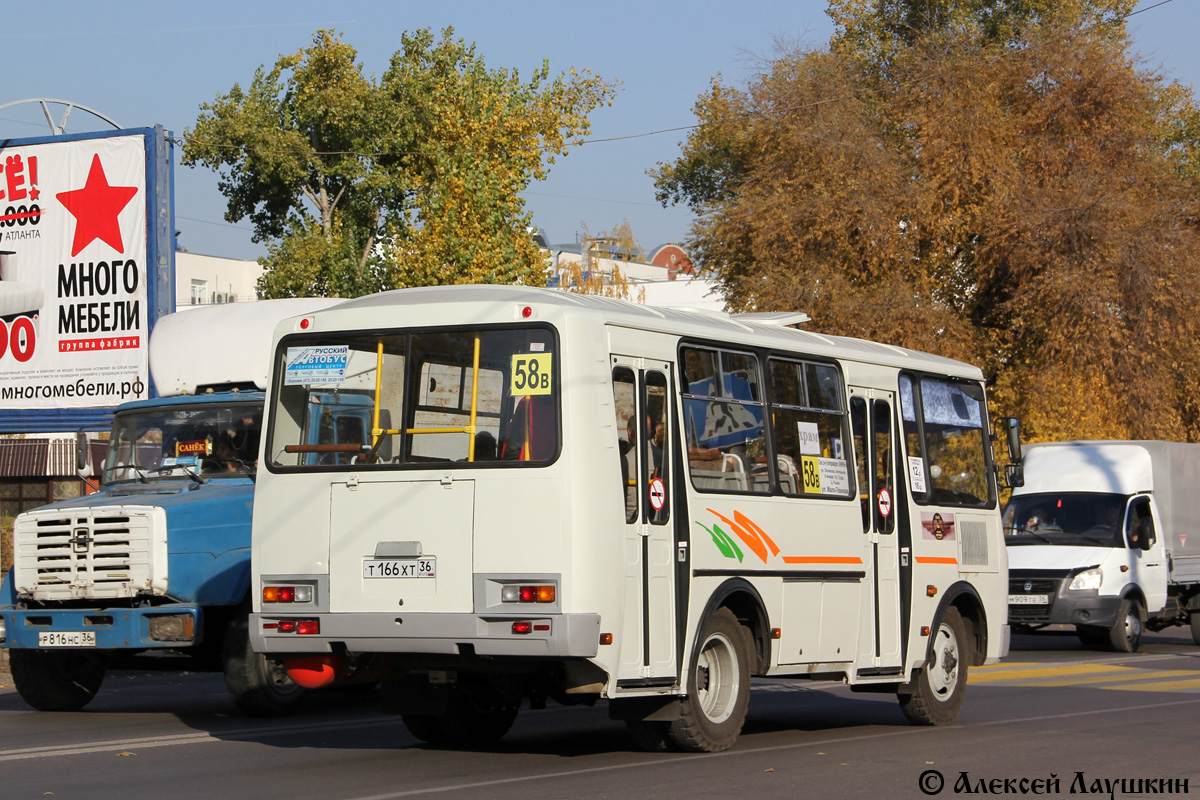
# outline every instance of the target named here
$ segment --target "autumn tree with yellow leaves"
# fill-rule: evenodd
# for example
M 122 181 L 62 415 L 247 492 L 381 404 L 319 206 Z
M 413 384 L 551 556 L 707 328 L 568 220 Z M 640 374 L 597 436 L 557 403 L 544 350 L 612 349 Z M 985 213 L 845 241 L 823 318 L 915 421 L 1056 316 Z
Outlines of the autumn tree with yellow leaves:
M 813 329 L 895 343 L 969 361 L 982 366 L 992 387 L 993 411 L 1021 416 L 1030 440 L 1137 437 L 1200 441 L 1200 229 L 1200 121 L 1190 91 L 1145 69 L 1130 52 L 1124 22 L 1132 0 L 1022 0 L 834 0 L 829 9 L 837 27 L 829 49 L 782 52 L 748 85 L 739 89 L 716 79 L 695 106 L 699 121 L 677 160 L 655 171 L 661 201 L 689 203 L 698 216 L 688 245 L 695 261 L 719 280 L 734 309 L 808 311 Z
M 217 169 L 230 223 L 250 218 L 257 240 L 269 244 L 259 291 L 265 297 L 324 295 L 349 297 L 390 288 L 457 283 L 541 283 L 545 262 L 530 234 L 531 218 L 519 193 L 590 130 L 588 113 L 612 99 L 614 87 L 591 73 L 571 71 L 552 77 L 545 62 L 525 80 L 515 71 L 489 69 L 474 48 L 445 29 L 439 38 L 427 29 L 404 33 L 386 72 L 378 79 L 364 75 L 355 50 L 332 31 L 318 30 L 309 46 L 258 70 L 246 90 L 239 85 L 202 106 L 196 125 L 185 133 L 183 164 Z

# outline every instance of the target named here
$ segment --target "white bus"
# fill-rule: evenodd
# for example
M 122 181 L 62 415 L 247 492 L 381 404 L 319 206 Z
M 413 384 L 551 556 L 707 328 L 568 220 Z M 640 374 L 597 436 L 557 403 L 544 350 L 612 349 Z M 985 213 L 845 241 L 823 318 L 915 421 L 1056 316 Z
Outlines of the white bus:
M 796 330 L 805 314 L 726 314 L 642 306 L 611 299 L 512 286 L 460 286 L 402 290 L 355 299 L 278 327 L 253 519 L 254 648 L 280 660 L 295 680 L 310 687 L 356 674 L 383 680 L 383 710 L 401 714 L 412 734 L 431 743 L 483 743 L 505 735 L 522 704 L 607 702 L 611 717 L 626 720 L 639 746 L 715 752 L 733 745 L 746 715 L 752 676 L 785 676 L 844 681 L 859 690 L 893 692 L 914 723 L 948 724 L 962 705 L 968 666 L 995 662 L 1008 653 L 1007 570 L 982 373 L 970 365 L 896 347 Z M 371 398 L 373 430 L 339 431 L 320 422 L 324 402 L 347 393 Z

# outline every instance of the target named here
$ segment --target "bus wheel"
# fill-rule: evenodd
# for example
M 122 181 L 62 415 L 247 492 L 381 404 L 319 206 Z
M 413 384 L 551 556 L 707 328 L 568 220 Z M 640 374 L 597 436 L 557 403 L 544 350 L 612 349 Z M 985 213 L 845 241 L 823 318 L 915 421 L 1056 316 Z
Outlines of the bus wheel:
M 1116 623 L 1109 632 L 1109 641 L 1113 650 L 1126 653 L 1132 653 L 1138 650 L 1142 633 L 1142 625 L 1139 605 L 1136 601 L 1128 599 L 1122 600 Z
M 1200 611 L 1193 611 L 1190 615 L 1190 627 L 1194 643 L 1200 646 Z
M 90 655 L 70 650 L 57 651 L 9 649 L 10 667 L 15 685 L 21 697 L 33 708 L 40 711 L 76 711 L 87 705 L 97 693 L 105 676 L 105 668 Z
M 693 654 L 687 675 L 686 696 L 681 699 L 679 717 L 669 728 L 670 738 L 679 749 L 696 752 L 716 752 L 729 749 L 738 737 L 748 709 L 750 685 L 749 655 L 745 645 L 747 638 L 740 623 L 728 609 L 720 608 L 710 617 L 703 630 L 698 648 Z
M 925 665 L 914 678 L 915 691 L 897 695 L 903 712 L 913 724 L 930 725 L 946 725 L 953 721 L 963 704 L 967 682 L 969 655 L 965 649 L 966 638 L 964 625 L 961 616 L 956 608 L 948 606 L 930 643 Z
M 670 749 L 671 741 L 669 734 L 670 723 L 657 721 L 630 720 L 626 722 L 629 734 L 635 746 L 640 750 L 647 752 L 663 752 Z
M 434 716 L 420 715 L 402 715 L 402 719 L 412 735 L 434 745 L 452 744 L 470 746 L 480 746 L 490 744 L 500 739 L 510 730 L 516 719 L 519 709 L 517 705 L 504 702 L 499 696 L 489 697 L 458 688 L 451 691 L 446 714 Z M 489 702 L 481 703 L 484 698 Z
M 302 700 L 306 690 L 291 680 L 281 664 L 253 651 L 250 644 L 247 612 L 238 612 L 226 629 L 223 645 L 222 663 L 226 687 L 236 706 L 245 714 L 252 717 L 271 717 L 287 715 Z

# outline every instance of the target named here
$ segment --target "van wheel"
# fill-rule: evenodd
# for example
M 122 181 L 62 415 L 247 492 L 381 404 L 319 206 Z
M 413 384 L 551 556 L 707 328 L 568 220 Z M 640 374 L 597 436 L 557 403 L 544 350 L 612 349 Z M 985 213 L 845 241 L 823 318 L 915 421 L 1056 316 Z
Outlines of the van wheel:
M 1190 627 L 1194 643 L 1200 646 L 1200 611 L 1193 611 L 1190 615 Z
M 1140 612 L 1140 606 L 1136 601 L 1128 599 L 1122 600 L 1116 624 L 1109 630 L 1109 642 L 1113 650 L 1118 652 L 1131 653 L 1136 652 L 1139 647 L 1143 629 Z
M 913 692 L 897 694 L 903 713 L 912 723 L 923 725 L 946 725 L 953 721 L 962 707 L 966 691 L 969 656 L 965 649 L 966 638 L 963 621 L 957 608 L 947 607 L 930 643 L 925 666 L 915 675 Z
M 686 696 L 681 699 L 679 718 L 670 724 L 669 737 L 680 750 L 698 752 L 717 752 L 729 749 L 739 736 L 748 709 L 750 686 L 750 673 L 745 631 L 730 610 L 721 607 L 708 619 L 699 640 L 700 644 L 693 654 L 687 675 Z
M 245 714 L 252 717 L 273 717 L 287 715 L 302 700 L 306 690 L 291 680 L 280 663 L 251 650 L 249 635 L 248 612 L 238 611 L 226 630 L 223 643 L 222 663 L 226 687 L 236 706 Z
M 105 677 L 105 669 L 93 656 L 73 650 L 49 651 L 45 650 L 9 649 L 10 668 L 16 688 L 24 701 L 38 711 L 76 711 L 87 705 L 97 693 Z

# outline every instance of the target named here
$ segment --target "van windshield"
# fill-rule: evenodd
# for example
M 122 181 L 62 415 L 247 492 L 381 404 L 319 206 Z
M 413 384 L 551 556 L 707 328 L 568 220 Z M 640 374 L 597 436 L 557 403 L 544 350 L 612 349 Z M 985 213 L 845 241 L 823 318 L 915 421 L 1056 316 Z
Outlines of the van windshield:
M 544 324 L 471 330 L 336 332 L 288 337 L 277 352 L 273 383 L 277 386 L 268 438 L 269 468 L 274 470 L 348 468 L 385 469 L 443 466 L 516 466 L 553 461 L 559 451 L 559 368 L 555 332 Z
M 119 413 L 115 417 L 106 454 L 102 483 L 107 484 L 137 481 L 142 482 L 196 476 L 226 478 L 252 476 L 257 460 L 262 420 L 262 406 L 256 403 L 219 404 L 207 403 L 187 406 L 170 406 L 140 409 Z
M 1055 494 L 1029 494 L 1012 497 L 1005 507 L 1003 515 L 1005 542 L 1009 546 L 1040 544 L 1082 546 L 1125 547 L 1124 522 L 1127 500 L 1124 495 L 1093 493 L 1059 493 Z

